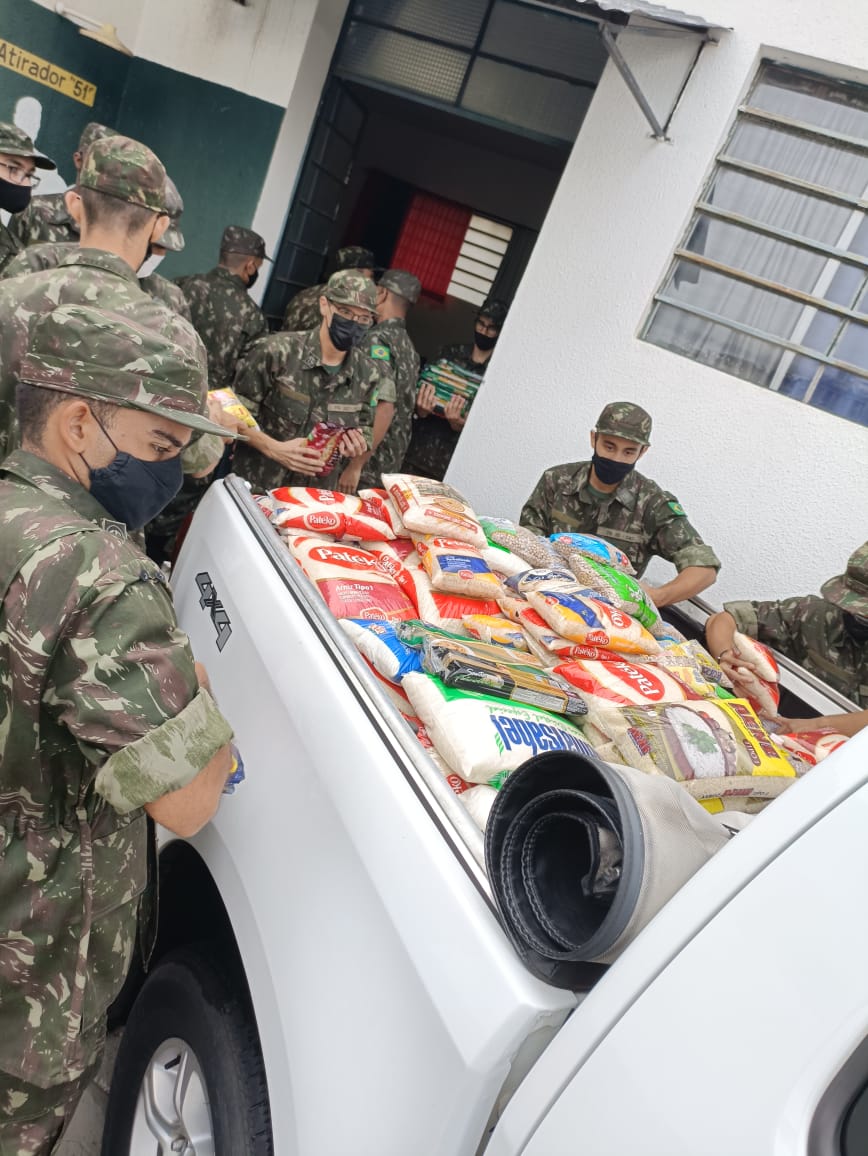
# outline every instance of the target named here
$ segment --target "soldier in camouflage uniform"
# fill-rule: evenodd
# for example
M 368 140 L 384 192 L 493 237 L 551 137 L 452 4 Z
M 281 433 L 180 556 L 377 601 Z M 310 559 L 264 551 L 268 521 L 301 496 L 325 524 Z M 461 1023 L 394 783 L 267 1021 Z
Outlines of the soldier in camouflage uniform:
M 402 467 L 403 472 L 442 480 L 454 453 L 472 404 L 457 396 L 450 399 L 443 414 L 434 412 L 436 398 L 433 385 L 426 382 L 420 386 L 412 421 L 411 439 Z M 491 298 L 483 303 L 475 323 L 474 340 L 471 344 L 447 345 L 441 349 L 437 359 L 447 359 L 464 369 L 484 376 L 493 350 L 507 315 L 507 307 L 504 302 Z
M 412 418 L 420 365 L 420 358 L 407 331 L 405 319 L 421 293 L 421 281 L 411 273 L 401 270 L 386 270 L 377 285 L 377 322 L 370 331 L 365 344 L 371 357 L 389 368 L 394 379 L 396 400 L 393 406 L 381 399 L 375 417 L 374 440 L 378 447 L 367 460 L 359 459 L 361 467 L 361 483 L 365 486 L 381 486 L 381 474 L 398 472 L 410 441 Z M 378 420 L 381 408 L 391 413 L 384 437 L 379 438 Z M 345 476 L 342 480 L 352 492 L 358 489 L 359 479 Z
M 26 210 L 10 222 L 10 229 L 19 249 L 42 242 L 79 242 L 79 224 L 68 210 L 65 191 L 34 197 Z M 114 134 L 114 130 L 96 122 L 89 122 L 82 132 L 77 151 L 72 155 L 76 173 L 80 172 L 87 149 L 96 141 Z
M 39 185 L 39 178 L 34 171 L 38 168 L 52 170 L 56 168 L 55 163 L 37 151 L 31 138 L 13 124 L 0 122 L 0 208 L 12 214 L 9 228 L 0 221 L 0 271 L 4 268 L 22 248 L 22 243 L 14 236 L 14 223 L 31 202 L 32 189 Z
M 832 578 L 821 587 L 821 596 L 807 595 L 776 601 L 739 601 L 725 603 L 723 611 L 710 617 L 706 626 L 708 648 L 734 681 L 738 682 L 738 666 L 751 665 L 741 660 L 735 663 L 732 651 L 734 632 L 738 630 L 776 649 L 863 708 L 861 725 L 868 723 L 868 622 L 868 545 L 867 541 L 855 551 L 848 560 L 845 574 Z M 845 733 L 856 733 L 839 725 L 843 721 L 837 717 L 831 722 L 826 719 L 810 719 L 810 729 L 831 724 Z
M 13 278 L 0 284 L 0 452 L 7 449 L 14 419 L 14 382 L 35 319 L 59 304 L 84 302 L 112 309 L 160 332 L 178 316 L 141 290 L 134 271 L 144 260 L 149 244 L 159 240 L 169 221 L 164 208 L 166 173 L 158 158 L 141 143 L 113 134 L 94 143 L 87 153 L 76 190 L 66 192 L 74 214 L 81 220 L 84 245 L 71 250 L 58 267 Z M 205 357 L 202 344 L 191 325 L 182 321 L 179 337 L 197 357 Z M 104 243 L 107 238 L 114 246 L 112 251 L 90 248 L 87 243 L 95 227 Z M 110 214 L 104 227 L 100 213 L 106 206 L 114 209 L 119 200 L 129 206 L 119 218 Z
M 307 331 L 319 325 L 321 318 L 319 305 L 320 299 L 325 293 L 326 283 L 311 286 L 297 293 L 290 301 L 286 310 L 282 330 L 292 332 Z M 373 280 L 375 270 L 375 255 L 369 250 L 355 245 L 336 250 L 333 272 L 348 271 Z
M 170 223 L 159 243 L 153 243 L 148 247 L 151 251 L 137 272 L 140 288 L 153 297 L 184 317 L 188 322 L 192 322 L 189 306 L 180 288 L 154 271 L 168 251 L 181 252 L 185 244 L 179 225 L 183 202 L 173 181 L 166 175 L 165 204 Z M 0 273 L 0 280 L 15 277 L 25 273 L 55 268 L 80 247 L 77 242 L 43 242 L 31 245 L 16 255 Z
M 253 342 L 268 332 L 265 317 L 249 294 L 264 260 L 268 260 L 263 238 L 252 230 L 239 226 L 227 226 L 222 236 L 218 266 L 207 273 L 190 275 L 176 279 L 189 304 L 193 324 L 203 341 L 208 354 L 209 380 L 212 389 L 231 387 L 239 362 L 249 351 Z
M 0 836 L 0 1152 L 17 1156 L 47 1156 L 101 1058 L 107 1009 L 125 980 L 137 932 L 137 913 L 148 884 L 149 818 L 188 838 L 214 815 L 231 764 L 231 729 L 216 706 L 176 621 L 165 577 L 126 537 L 180 482 L 179 452 L 192 429 L 215 432 L 206 415 L 206 383 L 202 364 L 185 349 L 118 315 L 80 306 L 63 306 L 39 319 L 20 369 L 17 403 L 24 444 L 0 465 Z M 146 957 L 154 928 L 138 928 Z
M 285 485 L 336 488 L 341 467 L 324 478 L 317 475 L 323 463 L 322 454 L 311 449 L 306 440 L 317 421 L 328 421 L 348 427 L 341 444 L 343 457 L 352 458 L 365 454 L 372 447 L 374 414 L 381 389 L 386 401 L 394 403 L 394 382 L 390 373 L 369 356 L 366 340 L 376 304 L 376 290 L 373 282 L 348 271 L 332 275 L 321 300 L 321 324 L 307 333 L 275 333 L 258 343 L 241 367 L 234 388 L 263 428 L 248 432 L 248 441 L 237 445 L 234 469 L 259 492 Z
M 561 464 L 544 471 L 520 515 L 521 524 L 541 535 L 563 532 L 589 533 L 600 536 L 625 551 L 639 575 L 645 570 L 652 556 L 657 555 L 674 564 L 679 576 L 664 585 L 646 588 L 658 607 L 689 598 L 712 584 L 721 565 L 713 550 L 701 540 L 676 497 L 636 471 L 635 465 L 649 447 L 652 422 L 650 415 L 636 404 L 619 401 L 605 406 L 591 435 L 592 461 Z

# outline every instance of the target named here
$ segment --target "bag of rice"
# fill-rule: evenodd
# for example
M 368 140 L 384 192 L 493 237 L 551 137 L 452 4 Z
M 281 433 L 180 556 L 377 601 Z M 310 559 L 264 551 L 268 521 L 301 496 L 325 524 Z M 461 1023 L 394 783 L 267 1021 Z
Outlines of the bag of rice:
M 378 509 L 355 495 L 344 494 L 336 491 L 294 487 L 282 487 L 269 492 L 273 505 L 272 522 L 279 530 L 299 532 L 311 531 L 338 539 L 346 537 L 361 540 L 392 540 L 394 536 L 391 526 L 383 520 Z
M 587 644 L 577 644 L 564 638 L 551 628 L 526 600 L 503 595 L 497 602 L 508 619 L 522 628 L 531 651 L 547 666 L 553 666 L 558 662 L 573 658 L 583 658 L 603 660 L 617 660 L 624 657 L 611 650 Z
M 830 728 L 822 728 L 817 730 L 794 733 L 777 733 L 772 736 L 775 743 L 794 754 L 809 766 L 817 765 L 846 742 L 848 737 L 834 731 Z
M 581 587 L 595 592 L 606 602 L 636 619 L 655 636 L 663 624 L 659 612 L 637 580 L 621 570 L 604 564 L 577 552 L 572 552 L 566 557 L 569 567 Z
M 465 629 L 470 636 L 483 642 L 516 649 L 524 651 L 528 651 L 528 644 L 524 634 L 520 627 L 509 622 L 505 617 L 498 615 L 469 615 L 464 617 L 463 624 Z
M 627 555 L 617 547 L 596 535 L 577 533 L 555 533 L 550 538 L 559 557 L 568 559 L 571 554 L 575 553 L 617 569 L 628 575 L 635 575 L 636 571 Z
M 419 651 L 408 646 L 399 639 L 394 624 L 390 622 L 342 619 L 339 624 L 359 650 L 383 677 L 396 684 L 400 684 L 405 674 L 422 669 L 421 655 Z
M 499 546 L 488 545 L 479 552 L 492 572 L 505 578 L 520 574 L 528 569 L 528 564 L 518 556 Z
M 675 702 L 698 697 L 686 685 L 664 671 L 649 664 L 635 664 L 622 659 L 612 662 L 578 660 L 556 666 L 554 672 L 579 689 L 588 700 L 592 697 L 602 704 L 609 702 L 621 705 L 639 705 L 664 702 Z
M 566 720 L 538 709 L 482 695 L 448 688 L 432 675 L 414 673 L 406 676 L 402 685 L 410 699 L 415 713 L 423 722 L 441 757 L 466 781 L 498 787 L 507 775 L 534 755 L 548 750 L 574 750 L 592 757 L 594 752 L 577 727 Z
M 429 577 L 425 570 L 420 568 L 408 570 L 414 584 L 416 605 L 419 613 L 413 615 L 434 626 L 443 628 L 464 635 L 463 618 L 468 615 L 481 614 L 487 615 L 496 614 L 499 609 L 498 602 L 491 600 L 484 600 L 460 594 L 434 591 Z
M 698 642 L 680 643 L 660 642 L 661 648 L 658 654 L 648 657 L 648 662 L 677 678 L 697 694 L 704 697 L 714 696 L 717 686 L 723 685 L 725 679 L 720 667 Z
M 780 673 L 778 664 L 769 648 L 746 634 L 736 631 L 733 637 L 733 648 L 738 658 L 751 663 L 759 677 L 768 682 L 778 682 Z
M 423 722 L 415 716 L 404 714 L 405 720 L 421 745 L 448 783 L 453 792 L 458 795 L 470 789 L 471 785 L 464 780 L 448 767 L 437 751 Z
M 467 653 L 462 644 L 430 639 L 423 645 L 422 666 L 427 673 L 435 675 L 447 686 L 476 692 L 538 707 L 559 714 L 582 715 L 587 714 L 587 707 L 582 697 L 560 678 L 533 667 L 479 657 Z
M 460 795 L 461 800 L 471 817 L 480 829 L 484 832 L 490 812 L 497 794 L 495 789 L 487 785 L 477 785 L 471 787 Z
M 426 536 L 418 536 L 414 538 L 417 553 L 431 581 L 432 590 L 465 595 L 476 598 L 494 600 L 503 592 L 501 582 L 489 569 L 478 550 L 461 542 L 445 538 Z
M 549 581 L 542 578 L 537 584 L 525 586 L 526 599 L 556 633 L 573 642 L 604 647 L 621 653 L 640 654 L 656 654 L 659 650 L 659 643 L 640 623 L 623 612 L 579 589 L 568 589 L 561 580 Z
M 402 715 L 408 715 L 413 713 L 410 701 L 401 686 L 392 683 L 381 675 L 376 669 L 365 657 L 361 656 L 372 677 L 388 699 Z
M 375 557 L 382 572 L 393 578 L 412 602 L 416 606 L 416 585 L 412 575 L 391 542 L 365 542 L 365 549 Z
M 378 509 L 383 520 L 390 525 L 396 537 L 402 539 L 409 539 L 410 535 L 394 503 L 386 490 L 382 489 L 365 489 L 359 491 L 359 497 L 364 501 L 368 502 Z
M 768 647 L 747 635 L 736 631 L 733 637 L 732 648 L 738 660 L 749 662 L 750 666 L 737 665 L 737 684 L 735 688 L 738 694 L 748 699 L 760 715 L 770 718 L 776 717 L 780 700 L 779 667 Z
M 336 618 L 375 620 L 412 619 L 417 617 L 417 608 L 394 579 L 382 571 L 380 559 L 363 549 L 343 543 L 332 543 L 305 536 L 286 539 L 288 548 L 311 580 Z
M 640 770 L 664 774 L 682 783 L 693 797 L 704 802 L 710 800 L 732 800 L 731 805 L 738 810 L 737 799 L 767 800 L 775 797 L 795 780 L 795 770 L 775 746 L 747 701 L 733 699 L 726 702 L 704 699 L 699 701 L 642 706 L 611 707 L 599 710 L 589 703 L 591 722 L 616 745 L 624 762 Z
M 460 493 L 448 484 L 431 479 L 399 474 L 387 474 L 382 477 L 383 485 L 394 502 L 407 530 L 415 534 L 442 536 L 466 543 L 481 549 L 486 546 L 486 538 L 472 509 Z
M 773 719 L 777 718 L 781 692 L 780 685 L 776 682 L 767 681 L 759 677 L 750 669 L 746 667 L 738 667 L 737 684 L 735 688 L 739 696 L 746 698 L 757 713 L 762 717 Z
M 549 539 L 537 535 L 532 531 L 509 520 L 486 517 L 480 519 L 480 523 L 489 542 L 493 545 L 507 550 L 531 567 L 557 566 L 562 562 Z

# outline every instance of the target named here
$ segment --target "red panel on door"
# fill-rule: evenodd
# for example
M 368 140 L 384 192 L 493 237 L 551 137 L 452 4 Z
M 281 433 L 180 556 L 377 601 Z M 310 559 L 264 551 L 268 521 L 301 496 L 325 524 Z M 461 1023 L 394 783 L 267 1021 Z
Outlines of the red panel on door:
M 392 267 L 407 270 L 419 278 L 425 291 L 444 298 L 447 291 L 472 213 L 467 208 L 425 193 L 415 193 L 409 207 L 392 258 Z

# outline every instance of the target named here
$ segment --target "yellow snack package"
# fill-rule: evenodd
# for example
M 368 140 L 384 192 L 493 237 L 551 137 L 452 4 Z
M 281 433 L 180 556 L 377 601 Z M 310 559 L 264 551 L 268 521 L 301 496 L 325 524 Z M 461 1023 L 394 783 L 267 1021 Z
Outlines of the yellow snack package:
M 251 429 L 259 429 L 257 421 L 231 388 L 226 387 L 209 391 L 208 397 L 218 401 L 223 410 Z

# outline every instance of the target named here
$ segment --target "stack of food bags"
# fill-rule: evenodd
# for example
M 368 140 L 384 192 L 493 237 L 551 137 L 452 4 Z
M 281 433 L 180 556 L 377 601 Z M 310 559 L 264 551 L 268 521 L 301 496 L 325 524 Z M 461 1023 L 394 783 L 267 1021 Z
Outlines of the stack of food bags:
M 790 784 L 806 763 L 771 739 L 751 702 L 731 695 L 719 666 L 698 643 L 686 641 L 665 623 L 635 577 L 628 558 L 614 546 L 589 534 L 554 535 L 550 541 L 504 519 L 478 518 L 463 496 L 446 483 L 399 474 L 383 476 L 383 488 L 352 496 L 317 490 L 281 489 L 257 500 L 368 664 L 374 675 L 480 826 L 503 779 L 535 753 L 571 749 L 674 779 L 710 810 L 756 810 Z
M 445 358 L 426 365 L 419 378 L 418 385 L 433 384 L 436 400 L 434 411 L 442 413 L 453 396 L 457 396 L 470 403 L 474 400 L 483 379 L 481 374 L 475 373 Z

